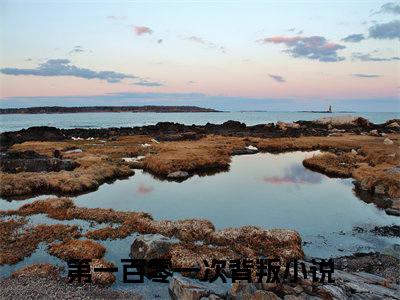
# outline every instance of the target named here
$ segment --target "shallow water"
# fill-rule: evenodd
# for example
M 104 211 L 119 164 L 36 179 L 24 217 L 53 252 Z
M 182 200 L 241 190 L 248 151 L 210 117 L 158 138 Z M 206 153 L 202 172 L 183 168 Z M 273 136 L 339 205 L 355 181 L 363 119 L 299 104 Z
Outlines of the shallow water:
M 303 159 L 319 152 L 291 152 L 280 154 L 259 154 L 233 157 L 229 172 L 224 172 L 211 176 L 194 176 L 181 183 L 157 180 L 152 175 L 137 169 L 135 175 L 125 180 L 118 180 L 111 184 L 104 184 L 97 191 L 79 196 L 74 199 L 76 206 L 109 208 L 128 211 L 142 211 L 151 213 L 155 219 L 166 219 L 173 220 L 193 218 L 202 218 L 210 220 L 219 229 L 233 226 L 254 225 L 266 228 L 287 228 L 297 230 L 305 243 L 304 250 L 307 256 L 326 258 L 347 255 L 357 252 L 381 251 L 395 244 L 400 244 L 400 238 L 381 237 L 368 233 L 353 233 L 353 226 L 359 226 L 367 229 L 376 226 L 396 224 L 400 225 L 400 218 L 386 215 L 384 211 L 355 197 L 351 179 L 336 179 L 305 169 L 302 164 Z M 136 233 L 126 238 L 112 241 L 99 241 L 108 249 L 104 258 L 120 267 L 114 288 L 135 289 L 150 296 L 159 295 L 167 297 L 167 285 L 146 281 L 146 284 L 127 285 L 122 283 L 122 266 L 120 259 L 129 257 L 130 247 L 135 238 Z M 35 263 L 52 263 L 66 268 L 66 263 L 46 253 L 46 245 L 41 244 L 33 255 L 12 266 L 0 266 L 0 277 L 5 277 L 21 267 Z M 94 225 L 89 222 L 80 220 L 60 221 L 50 219 L 43 214 L 28 217 L 30 224 L 48 223 L 76 224 L 82 227 L 83 232 L 106 226 L 107 224 Z M 0 210 L 15 209 L 42 196 L 22 201 L 0 201 Z
M 97 191 L 79 196 L 74 199 L 77 206 L 96 208 L 111 208 L 124 211 L 142 211 L 150 213 L 156 220 L 164 219 L 173 220 L 199 218 L 210 220 L 217 229 L 253 225 L 265 228 L 285 228 L 297 230 L 305 242 L 304 248 L 307 255 L 321 257 L 339 256 L 360 251 L 379 251 L 395 243 L 400 243 L 400 239 L 375 236 L 371 234 L 353 234 L 353 226 L 369 228 L 400 223 L 400 218 L 386 215 L 384 211 L 362 201 L 354 195 L 352 180 L 332 178 L 309 170 L 303 167 L 302 160 L 319 152 L 292 152 L 280 154 L 271 154 L 263 153 L 252 155 L 233 157 L 229 172 L 224 172 L 211 176 L 194 176 L 183 182 L 160 181 L 148 173 L 136 169 L 135 175 L 125 180 L 118 180 L 111 184 L 103 184 Z M 0 202 L 0 209 L 15 209 L 22 205 L 43 197 L 38 197 L 22 201 Z M 46 221 L 41 217 L 32 220 L 36 223 L 40 220 Z
M 398 113 L 386 112 L 368 112 L 346 113 L 334 113 L 330 114 L 322 113 L 292 112 L 222 112 L 218 113 L 80 113 L 58 114 L 20 114 L 0 115 L 0 132 L 9 131 L 14 131 L 33 126 L 52 126 L 60 128 L 92 128 L 125 127 L 151 125 L 161 122 L 175 122 L 190 125 L 194 124 L 199 125 L 203 125 L 208 122 L 216 124 L 220 124 L 226 121 L 231 120 L 241 121 L 249 125 L 268 123 L 280 121 L 289 122 L 301 120 L 314 120 L 323 117 L 327 117 L 349 115 L 354 115 L 366 118 L 375 123 L 383 123 L 387 120 L 391 119 L 398 118 Z

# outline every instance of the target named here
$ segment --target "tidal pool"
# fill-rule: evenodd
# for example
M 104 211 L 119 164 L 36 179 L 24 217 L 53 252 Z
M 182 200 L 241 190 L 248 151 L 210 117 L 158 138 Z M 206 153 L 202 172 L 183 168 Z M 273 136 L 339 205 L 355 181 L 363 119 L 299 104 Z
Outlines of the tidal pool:
M 302 160 L 306 157 L 314 155 L 319 152 L 292 152 L 280 154 L 269 154 L 265 153 L 233 157 L 229 172 L 225 172 L 210 176 L 194 176 L 181 183 L 158 180 L 151 175 L 138 169 L 136 174 L 128 179 L 101 186 L 98 191 L 77 197 L 74 202 L 79 206 L 112 208 L 116 210 L 128 210 L 150 212 L 155 219 L 166 219 L 173 220 L 193 218 L 203 218 L 211 221 L 217 229 L 250 225 L 260 226 L 266 228 L 286 228 L 298 230 L 305 242 L 304 248 L 307 255 L 321 257 L 339 256 L 360 251 L 381 251 L 392 244 L 400 243 L 400 239 L 376 236 L 371 234 L 353 234 L 353 227 L 372 228 L 378 226 L 400 224 L 400 218 L 386 215 L 384 211 L 362 201 L 354 195 L 352 179 L 333 178 L 311 171 L 303 167 Z
M 302 162 L 305 157 L 314 155 L 319 152 L 292 152 L 280 154 L 272 154 L 264 153 L 233 157 L 229 171 L 210 176 L 194 176 L 183 182 L 162 181 L 143 171 L 137 169 L 135 175 L 125 180 L 118 180 L 111 184 L 104 184 L 97 191 L 79 196 L 74 199 L 76 206 L 109 208 L 126 211 L 142 211 L 150 213 L 157 220 L 164 219 L 173 220 L 199 218 L 210 220 L 217 229 L 253 225 L 265 228 L 285 228 L 297 230 L 302 235 L 306 255 L 316 257 L 330 257 L 346 255 L 356 252 L 382 251 L 386 248 L 400 243 L 400 239 L 373 235 L 367 230 L 362 234 L 352 232 L 355 226 L 368 229 L 377 226 L 400 224 L 400 218 L 388 215 L 373 205 L 365 203 L 354 195 L 352 180 L 331 178 L 304 168 Z M 0 202 L 0 209 L 12 209 L 44 196 L 22 201 Z M 125 251 L 128 255 L 131 241 L 126 239 Z
M 194 176 L 183 182 L 162 181 L 143 171 L 137 169 L 135 175 L 125 180 L 118 180 L 111 184 L 104 184 L 96 191 L 73 198 L 77 206 L 111 208 L 117 210 L 150 212 L 155 219 L 166 219 L 173 220 L 195 218 L 209 219 L 218 229 L 248 225 L 253 225 L 265 228 L 287 228 L 296 230 L 302 235 L 306 256 L 324 258 L 341 256 L 359 252 L 379 251 L 384 252 L 400 242 L 400 238 L 377 236 L 367 231 L 373 227 L 394 224 L 400 225 L 400 218 L 386 215 L 384 211 L 362 201 L 354 195 L 352 180 L 331 178 L 304 168 L 302 164 L 303 159 L 319 152 L 292 152 L 280 154 L 270 154 L 266 153 L 233 157 L 229 171 L 210 176 Z M 47 253 L 47 245 L 42 244 L 33 254 L 17 264 L 0 266 L 0 278 L 6 277 L 19 268 L 35 263 L 51 263 L 66 268 L 66 263 Z M 105 259 L 121 266 L 120 258 L 129 258 L 130 248 L 137 234 L 133 234 L 123 239 L 100 241 L 107 249 Z M 165 284 L 154 283 L 146 279 L 144 285 L 127 285 L 122 283 L 122 268 L 120 268 L 112 288 L 125 289 L 133 289 L 144 295 L 168 298 L 168 290 Z M 40 214 L 28 218 L 31 224 L 50 223 L 79 224 L 84 231 L 105 226 L 108 224 L 94 225 L 89 222 L 80 220 L 60 221 L 50 219 L 44 215 Z M 42 196 L 20 201 L 0 201 L 0 210 L 13 209 L 47 196 Z M 355 226 L 365 228 L 364 233 L 352 232 Z

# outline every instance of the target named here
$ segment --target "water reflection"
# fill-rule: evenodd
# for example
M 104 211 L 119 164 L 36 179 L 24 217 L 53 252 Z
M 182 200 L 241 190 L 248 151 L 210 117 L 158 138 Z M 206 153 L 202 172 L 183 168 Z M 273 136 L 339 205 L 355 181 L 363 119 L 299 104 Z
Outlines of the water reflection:
M 265 183 L 277 185 L 284 184 L 316 184 L 322 182 L 323 175 L 306 169 L 301 165 L 297 163 L 294 163 L 285 170 L 285 175 L 280 177 L 276 176 L 265 177 L 262 179 Z
M 136 191 L 138 195 L 139 194 L 147 194 L 152 192 L 154 188 L 149 186 L 143 185 L 139 185 Z

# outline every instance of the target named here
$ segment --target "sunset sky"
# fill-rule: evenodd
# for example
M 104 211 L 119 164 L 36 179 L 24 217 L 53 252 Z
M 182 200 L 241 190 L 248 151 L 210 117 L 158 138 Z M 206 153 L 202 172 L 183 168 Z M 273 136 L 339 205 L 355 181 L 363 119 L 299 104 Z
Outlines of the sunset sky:
M 184 3 L 179 1 L 35 1 L 1 0 L 0 5 L 0 107 L 100 105 L 140 105 L 151 104 L 174 105 L 195 105 L 225 109 L 256 110 L 260 109 L 275 110 L 324 109 L 331 103 L 335 109 L 365 111 L 400 111 L 399 99 L 400 85 L 400 3 L 384 1 L 188 1 Z

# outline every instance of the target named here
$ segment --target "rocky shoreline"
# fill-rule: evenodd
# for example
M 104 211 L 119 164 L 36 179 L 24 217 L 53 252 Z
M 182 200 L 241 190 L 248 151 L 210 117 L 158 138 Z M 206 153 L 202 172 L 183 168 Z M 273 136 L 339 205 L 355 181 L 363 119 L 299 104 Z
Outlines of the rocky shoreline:
M 67 140 L 75 137 L 79 137 L 85 139 L 91 138 L 106 139 L 113 139 L 124 136 L 141 135 L 146 135 L 154 137 L 159 141 L 171 141 L 194 140 L 202 138 L 205 135 L 220 135 L 225 136 L 269 138 L 282 137 L 321 136 L 339 136 L 344 133 L 360 134 L 380 136 L 384 134 L 400 132 L 400 119 L 389 120 L 382 124 L 375 124 L 370 122 L 366 119 L 359 117 L 334 117 L 330 118 L 325 118 L 315 121 L 299 121 L 291 123 L 281 122 L 248 126 L 246 124 L 236 121 L 228 121 L 222 124 L 188 125 L 170 122 L 160 122 L 155 125 L 136 127 L 104 128 L 98 129 L 84 129 L 80 128 L 70 129 L 60 129 L 53 127 L 42 126 L 38 127 L 32 127 L 13 132 L 4 132 L 0 134 L 0 144 L 3 150 L 17 143 L 22 143 L 26 141 L 56 141 Z

